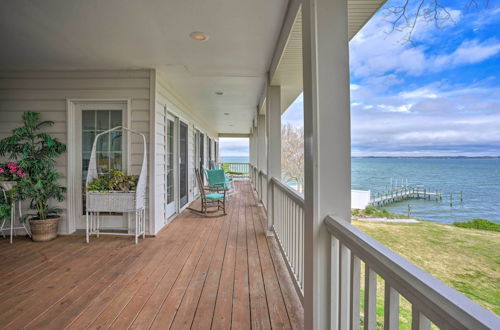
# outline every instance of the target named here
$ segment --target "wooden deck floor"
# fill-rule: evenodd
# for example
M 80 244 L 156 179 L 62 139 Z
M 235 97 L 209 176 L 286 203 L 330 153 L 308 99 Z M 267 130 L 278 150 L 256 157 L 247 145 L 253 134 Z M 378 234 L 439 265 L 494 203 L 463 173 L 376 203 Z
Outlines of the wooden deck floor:
M 229 203 L 229 215 L 218 218 L 202 218 L 186 210 L 155 238 L 148 238 L 135 247 L 130 238 L 102 237 L 86 245 L 82 237 L 61 237 L 49 243 L 35 243 L 19 237 L 12 245 L 0 238 L 0 329 L 30 328 L 35 329 L 133 328 L 178 329 L 238 329 L 303 328 L 303 311 L 282 258 L 273 238 L 267 238 L 264 233 L 265 216 L 261 207 L 257 206 L 250 185 L 245 182 L 239 184 L 238 192 Z

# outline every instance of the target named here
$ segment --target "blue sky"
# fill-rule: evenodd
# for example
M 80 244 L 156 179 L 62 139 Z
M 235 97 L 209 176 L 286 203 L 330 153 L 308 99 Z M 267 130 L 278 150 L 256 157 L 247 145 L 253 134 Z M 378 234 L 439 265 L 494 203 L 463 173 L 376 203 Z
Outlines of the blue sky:
M 382 8 L 350 42 L 352 152 L 353 156 L 451 156 L 462 155 L 469 156 L 500 155 L 500 81 L 498 75 L 500 71 L 500 7 L 496 1 L 490 1 L 487 9 L 480 0 L 480 9 L 464 7 L 468 0 L 443 1 L 453 19 L 439 28 L 422 20 L 414 31 L 412 43 L 405 42 L 406 32 L 396 31 L 389 33 L 391 25 L 386 16 L 387 12 Z M 302 126 L 302 95 L 297 100 L 282 117 L 283 122 Z M 402 2 L 390 0 L 385 7 Z

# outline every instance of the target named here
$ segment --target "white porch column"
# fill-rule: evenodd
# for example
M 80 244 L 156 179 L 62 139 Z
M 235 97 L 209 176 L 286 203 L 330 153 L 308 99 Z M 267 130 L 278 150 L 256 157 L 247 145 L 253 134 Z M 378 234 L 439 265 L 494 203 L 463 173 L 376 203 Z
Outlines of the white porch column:
M 267 173 L 267 161 L 266 132 L 266 120 L 265 115 L 258 115 L 258 139 L 257 143 L 258 147 L 257 146 L 258 160 L 258 170 Z M 266 204 L 267 200 L 264 202 L 264 193 L 263 189 L 267 189 L 267 182 L 266 182 L 258 176 L 258 180 L 257 181 L 259 202 Z
M 267 107 L 266 114 L 267 157 L 267 212 L 268 226 L 267 234 L 272 236 L 272 229 L 274 224 L 273 213 L 273 198 L 272 183 L 271 179 L 274 177 L 281 180 L 281 86 L 268 86 L 267 91 L 267 99 L 266 103 Z
M 256 167 L 257 167 L 258 163 L 258 142 L 257 144 L 258 138 L 258 131 L 257 122 L 258 120 L 256 115 L 253 126 L 252 144 L 253 148 L 253 166 Z
M 266 136 L 266 119 L 265 115 L 258 115 L 258 169 L 263 172 L 267 173 L 267 157 Z
M 350 157 L 350 110 L 347 0 L 303 0 L 302 12 L 303 18 L 304 119 L 305 137 L 305 300 L 305 329 L 335 329 L 339 328 L 338 309 L 338 288 L 331 288 L 331 283 L 339 280 L 333 277 L 338 273 L 338 268 L 331 272 L 332 261 L 331 256 L 332 246 L 337 247 L 328 234 L 323 223 L 326 214 L 333 214 L 346 220 L 350 221 L 350 186 L 351 182 Z M 349 324 L 342 320 L 342 324 Z

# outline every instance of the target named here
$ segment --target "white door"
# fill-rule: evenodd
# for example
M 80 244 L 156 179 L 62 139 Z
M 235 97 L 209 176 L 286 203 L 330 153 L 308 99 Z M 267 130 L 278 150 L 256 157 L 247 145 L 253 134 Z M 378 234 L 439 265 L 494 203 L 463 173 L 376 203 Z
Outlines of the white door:
M 78 210 L 80 217 L 77 217 L 77 228 L 85 228 L 85 186 L 90 156 L 94 139 L 97 134 L 117 126 L 123 126 L 126 121 L 126 103 L 96 102 L 82 102 L 75 105 L 76 112 L 77 128 L 75 143 L 73 147 L 75 149 L 79 166 L 78 175 L 81 178 L 80 183 L 78 200 L 79 205 Z M 127 158 L 126 137 L 122 135 L 122 131 L 116 131 L 99 138 L 97 145 L 96 159 L 98 172 L 102 174 L 108 169 L 127 170 Z M 126 215 L 119 213 L 101 213 L 101 227 L 109 229 L 124 229 L 128 230 L 128 219 Z
M 167 113 L 165 127 L 165 149 L 165 167 L 164 171 L 165 175 L 165 198 L 164 196 L 165 204 L 165 223 L 167 223 L 169 218 L 173 216 L 177 212 L 175 193 L 176 182 L 175 177 L 176 167 L 174 161 L 176 158 L 176 129 L 175 118 Z

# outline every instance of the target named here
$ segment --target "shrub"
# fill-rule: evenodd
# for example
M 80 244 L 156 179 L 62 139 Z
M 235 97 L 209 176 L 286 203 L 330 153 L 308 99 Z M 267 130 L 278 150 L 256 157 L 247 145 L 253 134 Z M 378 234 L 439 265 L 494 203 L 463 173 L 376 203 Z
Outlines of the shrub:
M 486 219 L 481 219 L 477 218 L 469 221 L 463 222 L 454 222 L 453 225 L 458 227 L 476 229 L 486 230 L 499 232 L 500 230 L 500 224 L 490 221 Z

